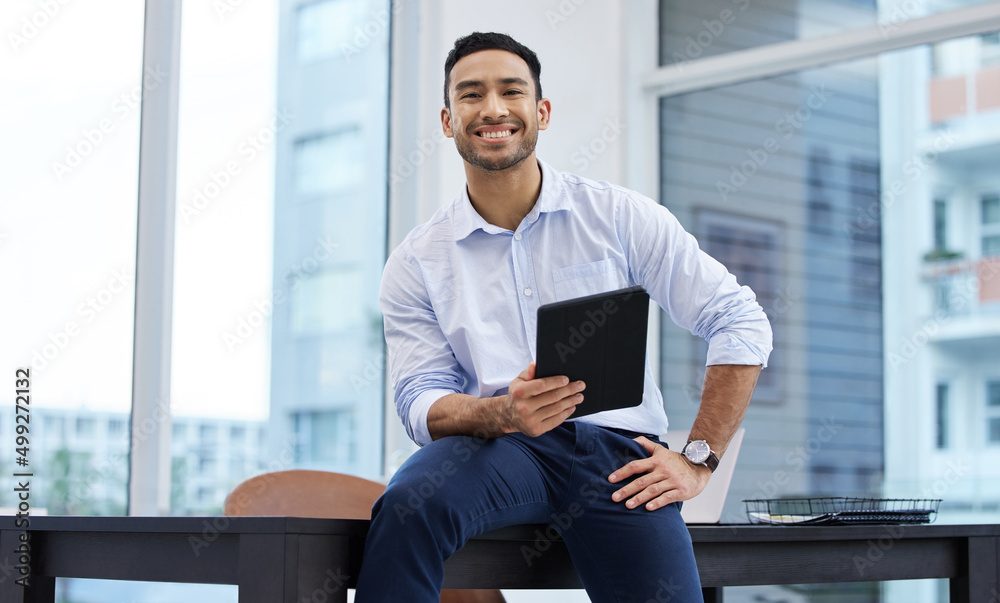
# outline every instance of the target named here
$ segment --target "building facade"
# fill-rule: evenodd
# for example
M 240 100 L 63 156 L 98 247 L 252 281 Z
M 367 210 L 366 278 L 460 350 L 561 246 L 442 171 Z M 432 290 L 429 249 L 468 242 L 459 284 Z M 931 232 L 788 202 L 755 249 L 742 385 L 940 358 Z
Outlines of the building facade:
M 277 134 L 274 208 L 274 292 L 288 302 L 276 306 L 271 331 L 271 391 L 269 444 L 272 455 L 291 445 L 296 467 L 340 471 L 372 478 L 382 476 L 382 443 L 384 436 L 384 348 L 377 290 L 386 256 L 389 32 L 390 3 L 379 0 L 283 0 L 279 6 L 277 108 L 294 116 L 289 127 Z

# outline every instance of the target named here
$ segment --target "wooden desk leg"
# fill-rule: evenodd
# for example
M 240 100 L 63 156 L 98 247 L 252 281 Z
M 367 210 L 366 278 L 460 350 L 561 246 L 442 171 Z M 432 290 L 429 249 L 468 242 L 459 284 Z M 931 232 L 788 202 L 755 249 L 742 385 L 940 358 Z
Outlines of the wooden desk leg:
M 55 603 L 55 586 L 56 578 L 47 576 L 33 576 L 31 580 L 31 586 L 25 590 L 25 603 Z
M 359 542 L 352 543 L 347 536 L 333 539 L 314 535 L 298 535 L 297 547 L 298 562 L 295 585 L 296 601 L 335 603 L 347 603 L 349 586 L 357 578 L 358 566 L 350 563 L 352 556 L 351 548 L 355 549 L 353 557 L 360 561 L 361 550 Z
M 239 541 L 238 603 L 296 603 L 296 593 L 289 583 L 289 571 L 294 580 L 297 561 L 297 547 L 293 545 L 298 536 L 279 534 L 242 534 Z
M 723 603 L 723 587 L 703 587 L 702 590 L 704 603 Z
M 23 587 L 15 581 L 22 576 L 16 568 L 18 562 L 16 550 L 19 543 L 21 531 L 17 530 L 3 530 L 0 534 L 0 601 L 14 603 L 55 603 L 55 577 L 31 575 L 29 579 L 30 587 Z M 31 564 L 33 568 L 38 566 L 38 556 L 41 552 L 33 549 Z
M 239 581 L 239 603 L 298 603 L 302 601 L 321 601 L 327 603 L 347 603 L 348 583 L 353 572 L 349 564 L 349 540 L 346 536 L 334 541 L 327 537 L 314 535 L 282 534 L 243 534 L 240 540 Z
M 973 602 L 1000 603 L 1000 538 L 992 537 L 969 537 L 966 563 L 963 572 L 949 581 L 949 599 L 951 603 L 969 603 Z

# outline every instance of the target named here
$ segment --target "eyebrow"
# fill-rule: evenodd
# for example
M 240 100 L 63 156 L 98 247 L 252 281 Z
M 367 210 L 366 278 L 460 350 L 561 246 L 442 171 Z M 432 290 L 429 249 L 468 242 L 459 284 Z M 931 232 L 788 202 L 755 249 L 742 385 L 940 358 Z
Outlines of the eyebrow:
M 485 86 L 485 83 L 481 80 L 465 80 L 456 83 L 455 88 L 456 92 L 470 88 L 476 88 Z M 497 80 L 497 83 L 501 85 L 506 85 L 515 84 L 527 87 L 530 84 L 525 80 L 518 77 L 508 77 Z

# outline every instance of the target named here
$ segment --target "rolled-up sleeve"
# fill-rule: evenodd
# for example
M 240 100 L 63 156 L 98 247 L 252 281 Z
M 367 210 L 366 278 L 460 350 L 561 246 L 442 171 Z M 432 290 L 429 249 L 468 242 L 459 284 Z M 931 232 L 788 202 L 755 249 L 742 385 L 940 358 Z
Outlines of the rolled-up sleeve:
M 458 363 L 439 325 L 417 262 L 402 248 L 397 248 L 390 256 L 384 269 L 380 294 L 380 306 L 384 321 L 384 329 L 388 352 L 390 378 L 392 383 L 396 410 L 410 438 L 421 447 L 432 441 L 427 425 L 427 414 L 434 402 L 446 395 L 462 391 L 463 380 Z
M 675 323 L 709 342 L 706 365 L 733 364 L 766 366 L 772 347 L 772 334 L 769 322 L 753 291 L 748 287 L 739 285 L 735 277 L 719 262 L 701 250 L 695 238 L 682 227 L 674 215 L 664 207 L 641 195 L 623 193 L 617 208 L 617 228 L 624 243 L 633 280 L 646 288 L 650 295 L 669 315 Z

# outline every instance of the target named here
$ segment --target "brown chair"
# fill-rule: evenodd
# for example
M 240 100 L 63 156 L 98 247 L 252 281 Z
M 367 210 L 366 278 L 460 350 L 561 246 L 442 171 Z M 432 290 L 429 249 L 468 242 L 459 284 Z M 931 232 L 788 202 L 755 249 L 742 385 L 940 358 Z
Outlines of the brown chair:
M 385 489 L 383 484 L 355 476 L 325 471 L 305 470 L 286 470 L 262 474 L 248 479 L 236 486 L 224 500 L 224 516 L 283 516 L 356 519 L 370 519 L 372 506 Z M 442 590 L 441 603 L 506 603 L 500 590 L 447 590 Z

